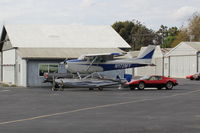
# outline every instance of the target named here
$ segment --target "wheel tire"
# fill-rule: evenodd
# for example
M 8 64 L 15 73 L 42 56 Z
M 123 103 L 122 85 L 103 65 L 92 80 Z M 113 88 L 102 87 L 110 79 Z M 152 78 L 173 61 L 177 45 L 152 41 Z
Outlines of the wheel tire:
M 52 84 L 52 89 L 50 90 L 54 91 L 58 91 L 59 85 L 57 84 Z
M 158 90 L 161 90 L 163 88 L 161 87 L 157 87 Z
M 62 87 L 59 88 L 60 91 L 64 91 L 64 88 Z
M 166 87 L 167 90 L 172 90 L 173 86 L 174 86 L 172 82 L 170 81 L 168 82 L 167 82 L 165 87 Z
M 90 91 L 94 90 L 94 88 L 89 88 Z
M 52 88 L 52 91 L 58 91 L 58 88 L 54 88 L 56 87 Z
M 57 84 L 55 84 L 55 88 L 59 88 L 61 87 Z
M 135 90 L 135 87 L 131 85 L 129 86 L 130 90 Z
M 140 82 L 138 85 L 138 89 L 141 90 L 143 90 L 145 87 L 145 83 L 144 82 Z
M 99 91 L 103 91 L 103 88 L 101 87 L 98 88 Z

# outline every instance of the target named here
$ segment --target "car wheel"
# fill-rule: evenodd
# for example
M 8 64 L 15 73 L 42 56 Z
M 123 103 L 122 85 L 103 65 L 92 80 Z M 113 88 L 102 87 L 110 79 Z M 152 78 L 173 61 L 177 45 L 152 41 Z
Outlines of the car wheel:
M 141 90 L 143 90 L 145 87 L 145 83 L 144 82 L 140 82 L 138 85 L 138 89 Z
M 161 90 L 163 88 L 161 87 L 157 87 L 158 90 Z
M 129 88 L 130 86 L 130 90 L 135 90 L 135 86 L 130 85 Z
M 166 83 L 166 88 L 167 90 L 171 90 L 173 87 L 174 86 L 172 82 L 170 81 Z

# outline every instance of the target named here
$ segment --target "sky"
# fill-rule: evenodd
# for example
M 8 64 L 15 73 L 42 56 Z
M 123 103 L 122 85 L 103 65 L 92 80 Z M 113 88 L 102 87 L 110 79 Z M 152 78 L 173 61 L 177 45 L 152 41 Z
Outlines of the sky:
M 112 25 L 115 21 L 137 20 L 149 28 L 154 30 L 158 30 L 161 25 L 165 25 L 169 27 L 175 26 L 180 27 L 187 24 L 188 18 L 195 12 L 200 12 L 200 0 L 0 0 L 0 25 L 7 24 L 70 24 L 93 25 Z

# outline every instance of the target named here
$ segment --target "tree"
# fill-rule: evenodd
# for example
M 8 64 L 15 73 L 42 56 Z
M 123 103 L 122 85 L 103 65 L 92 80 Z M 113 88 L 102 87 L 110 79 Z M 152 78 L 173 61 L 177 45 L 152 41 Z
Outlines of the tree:
M 186 28 L 182 28 L 178 34 L 177 34 L 176 38 L 172 44 L 172 46 L 175 46 L 179 44 L 180 42 L 185 41 L 200 41 L 200 15 L 197 11 L 196 13 L 194 13 L 190 19 L 188 21 L 188 26 Z
M 128 21 L 120 22 L 122 21 L 116 22 L 111 26 L 122 36 L 122 37 L 132 48 L 134 50 L 140 49 L 140 47 L 150 45 L 148 44 L 153 44 L 153 40 L 154 40 L 156 34 L 155 34 L 153 30 L 149 29 L 145 26 L 143 25 L 138 21 L 132 20 L 134 21 Z
M 167 26 L 161 25 L 159 30 L 156 32 L 158 36 L 158 40 L 156 40 L 160 43 L 161 47 L 168 48 L 173 47 L 171 46 L 173 42 L 176 38 L 176 36 L 179 32 L 178 28 L 177 27 L 173 27 L 169 28 Z
M 174 47 L 180 43 L 184 41 L 189 41 L 189 37 L 187 33 L 187 29 L 181 29 L 181 30 L 177 35 L 175 38 L 176 39 L 172 42 L 171 47 Z
M 200 41 L 200 14 L 196 12 L 197 13 L 194 13 L 192 17 L 189 19 L 188 34 L 192 42 L 193 41 Z

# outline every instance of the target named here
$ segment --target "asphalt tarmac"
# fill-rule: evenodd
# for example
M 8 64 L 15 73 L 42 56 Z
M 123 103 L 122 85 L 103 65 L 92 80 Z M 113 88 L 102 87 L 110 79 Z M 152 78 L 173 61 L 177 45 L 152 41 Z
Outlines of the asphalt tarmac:
M 184 79 L 178 79 L 179 85 L 172 90 L 164 90 L 148 89 L 140 91 L 139 90 L 131 91 L 129 89 L 119 90 L 115 88 L 108 88 L 103 91 L 96 90 L 92 91 L 80 88 L 54 92 L 47 88 L 0 88 L 0 133 L 200 133 L 200 81 L 192 81 Z

